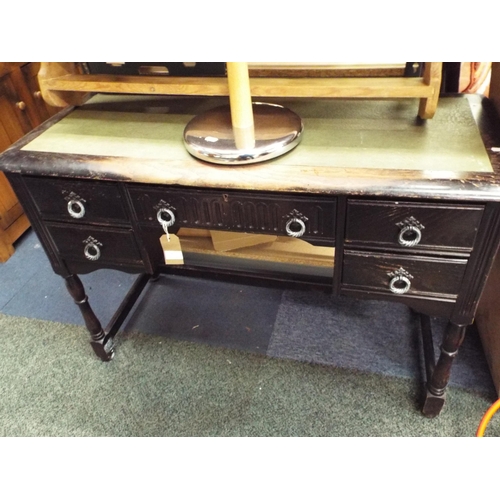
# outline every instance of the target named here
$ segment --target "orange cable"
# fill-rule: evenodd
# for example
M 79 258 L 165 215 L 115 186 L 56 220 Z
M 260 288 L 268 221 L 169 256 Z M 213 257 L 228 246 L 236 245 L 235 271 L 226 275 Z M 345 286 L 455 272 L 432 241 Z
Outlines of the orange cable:
M 486 427 L 493 416 L 500 408 L 500 398 L 494 403 L 492 404 L 486 412 L 481 420 L 476 433 L 476 437 L 484 437 L 484 434 Z

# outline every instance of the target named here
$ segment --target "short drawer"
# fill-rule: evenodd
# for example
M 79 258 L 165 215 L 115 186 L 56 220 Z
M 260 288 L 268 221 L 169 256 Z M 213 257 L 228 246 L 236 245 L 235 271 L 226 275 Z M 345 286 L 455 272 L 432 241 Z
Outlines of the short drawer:
M 140 264 L 142 260 L 132 230 L 111 228 L 101 228 L 94 226 L 77 226 L 69 224 L 55 223 L 45 224 L 62 259 L 91 261 L 97 265 L 101 264 L 117 264 L 121 263 Z
M 72 221 L 96 223 L 113 222 L 117 223 L 129 221 L 118 185 L 105 182 L 92 182 L 45 178 L 25 177 L 24 180 L 43 219 L 54 219 L 66 221 Z
M 347 246 L 388 247 L 403 249 L 447 251 L 468 254 L 472 249 L 484 209 L 483 205 L 461 205 L 430 203 L 421 203 L 390 201 L 378 201 L 348 200 L 347 219 L 345 242 Z
M 249 194 L 230 192 L 147 188 L 137 187 L 128 187 L 135 210 L 140 222 L 149 225 L 159 225 L 158 216 L 172 225 L 170 227 L 195 227 L 209 229 L 294 236 L 315 241 L 334 243 L 335 230 L 336 198 L 309 197 L 297 195 L 285 195 Z
M 390 295 L 416 295 L 434 297 L 456 298 L 461 286 L 467 263 L 466 259 L 435 258 L 422 256 L 414 257 L 406 257 L 392 254 L 361 252 L 346 250 L 344 254 L 344 259 L 342 277 L 342 285 L 347 288 L 368 291 L 384 292 Z

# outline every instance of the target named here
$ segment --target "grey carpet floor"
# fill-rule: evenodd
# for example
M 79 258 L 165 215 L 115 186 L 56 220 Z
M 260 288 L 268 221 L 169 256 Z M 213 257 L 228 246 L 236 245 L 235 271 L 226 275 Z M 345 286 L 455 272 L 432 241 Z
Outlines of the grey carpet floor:
M 89 354 L 84 327 L 53 322 L 16 317 L 0 314 L 0 336 L 5 347 L 0 352 L 0 436 L 342 436 L 473 436 L 484 412 L 489 405 L 488 398 L 475 392 L 453 387 L 449 391 L 446 409 L 437 419 L 423 418 L 419 408 L 420 383 L 413 379 L 384 376 L 335 367 L 275 358 L 243 351 L 176 340 L 135 332 L 127 332 L 118 339 L 119 353 L 111 363 L 102 363 Z M 488 435 L 500 435 L 499 423 L 494 421 L 488 429 Z

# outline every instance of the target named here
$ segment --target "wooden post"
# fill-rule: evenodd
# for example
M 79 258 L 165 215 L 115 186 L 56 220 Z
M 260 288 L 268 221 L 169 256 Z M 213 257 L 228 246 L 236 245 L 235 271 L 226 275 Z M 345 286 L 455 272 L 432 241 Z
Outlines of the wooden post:
M 439 98 L 442 74 L 442 62 L 429 62 L 425 64 L 423 80 L 425 84 L 429 86 L 433 89 L 433 95 L 428 98 L 424 98 L 420 99 L 419 112 L 418 114 L 421 119 L 429 119 L 433 117 L 436 111 Z
M 237 149 L 252 149 L 255 145 L 255 139 L 253 113 L 248 68 L 248 64 L 239 62 L 227 62 L 227 70 L 232 126 Z

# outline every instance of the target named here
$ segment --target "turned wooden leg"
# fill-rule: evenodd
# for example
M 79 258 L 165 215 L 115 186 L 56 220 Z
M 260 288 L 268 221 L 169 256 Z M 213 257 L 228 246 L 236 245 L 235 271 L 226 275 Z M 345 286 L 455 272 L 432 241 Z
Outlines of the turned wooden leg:
M 114 348 L 112 339 L 107 336 L 89 304 L 87 296 L 80 278 L 76 275 L 71 275 L 65 278 L 68 291 L 78 306 L 84 319 L 87 328 L 90 333 L 91 339 L 91 345 L 94 351 L 99 358 L 104 361 L 108 361 L 112 359 L 114 355 Z
M 466 326 L 460 326 L 452 323 L 448 323 L 443 339 L 439 358 L 435 366 L 430 371 L 426 386 L 426 395 L 423 407 L 423 414 L 428 417 L 435 417 L 440 413 L 444 405 L 446 389 L 450 376 L 451 368 L 453 361 L 456 356 L 465 336 Z

